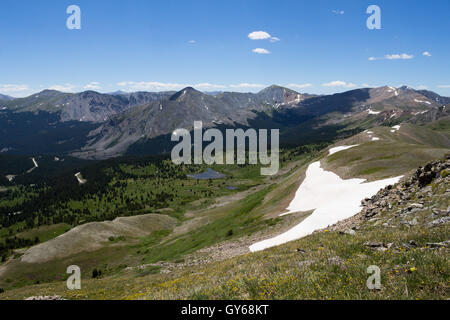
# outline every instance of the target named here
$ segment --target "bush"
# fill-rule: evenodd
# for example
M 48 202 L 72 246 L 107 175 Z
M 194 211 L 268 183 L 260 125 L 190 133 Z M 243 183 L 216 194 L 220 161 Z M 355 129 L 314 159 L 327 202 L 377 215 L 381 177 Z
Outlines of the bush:
M 3 293 L 4 291 L 4 289 L 2 288 L 0 288 L 0 293 Z
M 450 173 L 450 171 L 446 169 L 445 169 L 441 171 L 441 176 L 442 178 L 446 178 Z

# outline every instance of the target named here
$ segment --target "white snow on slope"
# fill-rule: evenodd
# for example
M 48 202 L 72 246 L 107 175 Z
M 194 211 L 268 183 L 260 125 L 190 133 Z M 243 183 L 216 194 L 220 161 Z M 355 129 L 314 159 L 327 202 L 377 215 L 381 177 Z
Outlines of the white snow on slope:
M 401 126 L 399 125 L 395 125 L 397 126 L 393 126 L 392 128 L 393 129 L 389 131 L 392 133 L 395 132 L 399 130 L 400 130 Z
M 380 112 L 374 111 L 370 109 L 369 108 L 368 113 L 371 114 L 376 115 L 382 113 Z
M 420 103 L 424 103 L 430 105 L 431 105 L 431 102 L 427 101 L 420 100 L 416 99 L 414 99 L 415 102 Z
M 248 248 L 253 252 L 258 251 L 299 239 L 308 235 L 319 229 L 325 228 L 330 225 L 334 224 L 341 220 L 349 218 L 361 211 L 361 200 L 374 195 L 381 189 L 389 185 L 397 183 L 402 176 L 371 182 L 367 182 L 363 179 L 352 179 L 344 180 L 332 172 L 323 170 L 320 166 L 320 162 L 318 161 L 311 164 L 307 169 L 305 179 L 297 191 L 294 198 L 287 208 L 288 212 L 282 215 L 298 212 L 314 210 L 312 214 L 295 227 L 273 238 L 258 242 Z
M 372 137 L 371 141 L 377 141 L 381 139 L 377 137 Z
M 329 149 L 329 155 L 331 155 L 338 152 L 349 149 L 353 147 L 359 146 L 357 145 L 352 145 L 350 146 L 340 146 Z
M 397 96 L 399 95 L 397 89 L 391 86 L 387 87 L 391 90 L 388 90 L 388 92 L 394 92 L 396 97 Z
M 32 158 L 33 163 L 36 168 L 38 167 L 38 164 L 36 160 L 34 159 L 36 158 Z

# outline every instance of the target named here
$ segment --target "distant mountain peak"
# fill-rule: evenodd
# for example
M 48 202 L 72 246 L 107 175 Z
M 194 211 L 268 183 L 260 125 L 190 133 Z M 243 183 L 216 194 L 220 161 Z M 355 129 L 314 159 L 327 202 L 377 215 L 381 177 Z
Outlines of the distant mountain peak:
M 63 92 L 51 89 L 45 89 L 40 92 L 34 95 L 40 95 L 47 96 L 56 94 L 60 94 Z
M 405 91 L 408 90 L 415 90 L 413 88 L 406 85 L 404 85 L 400 87 L 399 90 Z
M 205 94 L 197 90 L 192 87 L 187 87 L 177 92 L 170 97 L 171 102 L 172 101 L 177 100 L 185 96 L 198 95 L 203 95 Z

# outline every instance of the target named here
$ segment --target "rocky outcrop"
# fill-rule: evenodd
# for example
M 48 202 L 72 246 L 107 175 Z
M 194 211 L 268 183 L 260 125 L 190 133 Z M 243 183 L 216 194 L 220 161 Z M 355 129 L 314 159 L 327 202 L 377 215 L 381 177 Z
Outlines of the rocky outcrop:
M 369 199 L 362 200 L 363 209 L 361 213 L 367 220 L 378 215 L 384 210 L 393 208 L 393 204 L 400 205 L 404 204 L 406 208 L 400 213 L 404 215 L 409 215 L 424 209 L 425 205 L 424 201 L 419 199 L 425 199 L 433 196 L 433 191 L 430 185 L 435 179 L 437 183 L 444 182 L 448 187 L 449 176 L 448 174 L 450 166 L 450 154 L 445 159 L 428 163 L 424 166 L 419 168 L 412 176 L 403 180 L 403 182 L 393 186 L 388 186 Z M 435 208 L 433 212 L 439 215 L 444 214 L 448 216 L 450 207 L 445 210 Z M 448 222 L 447 218 L 440 219 Z
M 449 201 L 450 197 L 450 154 L 443 159 L 431 162 L 419 168 L 396 185 L 391 185 L 381 190 L 374 197 L 364 199 L 361 204 L 363 208 L 360 213 L 353 217 L 340 222 L 335 225 L 330 227 L 329 230 L 338 231 L 342 233 L 349 234 L 349 230 L 357 230 L 368 223 L 371 225 L 381 225 L 387 227 L 396 227 L 400 225 L 410 226 L 411 227 L 419 224 L 429 228 L 444 225 L 450 222 L 450 205 Z M 431 212 L 422 218 L 420 214 Z M 383 243 L 378 246 L 378 248 L 386 247 Z M 367 244 L 368 248 L 374 246 Z

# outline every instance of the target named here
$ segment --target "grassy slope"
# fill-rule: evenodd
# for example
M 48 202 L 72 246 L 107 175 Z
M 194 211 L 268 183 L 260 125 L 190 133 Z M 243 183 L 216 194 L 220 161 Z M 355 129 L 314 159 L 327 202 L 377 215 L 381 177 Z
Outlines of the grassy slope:
M 19 297 L 44 293 L 59 293 L 72 298 L 125 298 L 130 296 L 130 292 L 136 293 L 131 298 L 284 298 L 317 298 L 332 297 L 337 298 L 403 297 L 399 289 L 400 282 L 394 281 L 389 295 L 370 292 L 358 293 L 366 278 L 364 261 L 373 261 L 381 267 L 386 256 L 377 256 L 361 247 L 361 243 L 376 236 L 386 237 L 416 237 L 422 231 L 418 229 L 393 234 L 392 230 L 376 230 L 360 234 L 353 238 L 332 233 L 317 234 L 286 245 L 259 253 L 246 255 L 228 260 L 200 266 L 183 268 L 168 275 L 159 274 L 144 276 L 134 271 L 111 273 L 112 278 L 88 280 L 90 269 L 85 272 L 84 290 L 72 294 L 65 290 L 63 283 L 47 284 L 10 291 L 5 297 Z M 255 193 L 251 192 L 244 200 L 213 209 L 195 211 L 190 220 L 199 219 L 199 224 L 183 233 L 172 235 L 163 234 L 144 239 L 139 245 L 128 248 L 127 256 L 130 261 L 144 263 L 155 262 L 162 259 L 174 262 L 181 261 L 184 255 L 225 240 L 230 241 L 269 229 L 267 236 L 272 232 L 287 227 L 286 221 L 274 221 L 278 213 L 284 209 L 298 186 L 306 166 L 312 159 L 308 158 L 296 163 Z M 347 145 L 355 142 L 366 144 L 354 149 L 373 150 L 381 158 L 394 149 L 397 156 L 411 158 L 415 153 L 424 157 L 404 162 L 397 168 L 396 175 L 414 169 L 418 162 L 431 159 L 448 151 L 439 144 L 422 153 L 421 149 L 427 147 L 425 139 L 419 140 L 414 136 L 415 143 L 403 142 L 401 133 L 390 133 L 386 127 L 372 130 L 383 140 L 371 143 L 362 134 L 342 143 Z M 323 162 L 325 166 L 332 164 L 338 169 L 353 162 L 347 158 L 355 157 L 360 164 L 369 163 L 368 168 L 379 168 L 366 158 L 369 153 L 352 154 L 353 149 L 329 157 L 329 163 Z M 344 272 L 338 271 L 343 267 L 330 264 L 328 259 L 336 256 L 347 261 Z M 381 169 L 361 175 L 371 179 L 386 175 Z M 442 240 L 442 234 L 421 234 L 424 240 Z M 442 267 L 442 258 L 430 255 L 426 263 L 432 260 Z M 302 256 L 295 251 L 298 246 L 307 250 Z M 352 171 L 337 172 L 342 176 L 356 172 L 351 165 Z M 428 289 L 423 291 L 423 297 L 434 297 Z M 354 286 L 352 290 L 343 290 L 341 284 Z M 410 259 L 412 253 L 408 251 L 402 259 Z M 404 143 L 406 148 L 392 148 Z M 387 260 L 387 266 L 392 266 L 392 261 Z M 426 137 L 434 137 L 428 131 Z M 434 149 L 437 153 L 427 153 Z M 342 165 L 336 165 L 340 160 Z
M 377 180 L 402 174 L 418 166 L 427 161 L 441 157 L 447 152 L 450 147 L 450 140 L 446 134 L 432 130 L 428 128 L 403 124 L 399 131 L 391 132 L 392 129 L 387 127 L 380 127 L 369 129 L 371 133 L 363 132 L 342 142 L 343 145 L 352 145 L 361 144 L 356 148 L 352 148 L 344 152 L 336 153 L 326 158 L 322 162 L 322 166 L 326 169 L 333 171 L 343 178 L 358 177 L 365 178 L 369 180 Z M 371 141 L 371 137 L 377 137 L 381 140 L 375 141 Z
M 423 222 L 432 212 L 426 205 L 432 205 L 436 208 L 446 209 L 449 204 L 446 194 L 450 181 L 448 177 L 446 181 L 432 184 L 433 192 L 431 197 L 424 196 L 425 210 L 416 216 L 420 223 L 414 227 L 401 224 L 393 214 L 409 204 L 397 205 L 381 214 L 381 221 L 370 221 L 362 225 L 354 236 L 324 231 L 284 245 L 261 252 L 248 254 L 219 262 L 181 269 L 170 274 L 154 274 L 144 275 L 131 271 L 123 272 L 115 277 L 107 277 L 100 279 L 83 280 L 82 291 L 71 291 L 66 290 L 63 282 L 47 284 L 10 291 L 3 294 L 2 298 L 21 298 L 33 295 L 58 294 L 71 299 L 212 299 L 447 299 L 450 274 L 448 260 L 448 249 L 428 249 L 426 244 L 448 240 L 448 226 L 443 225 L 433 228 L 426 227 Z M 377 265 L 381 270 L 382 290 L 367 290 L 366 283 L 368 276 L 366 270 L 370 265 Z M 379 241 L 393 244 L 399 249 L 382 251 L 373 250 L 363 245 L 367 241 Z M 407 249 L 403 244 L 413 240 L 417 242 L 418 248 Z M 390 227 L 382 226 L 389 220 Z

